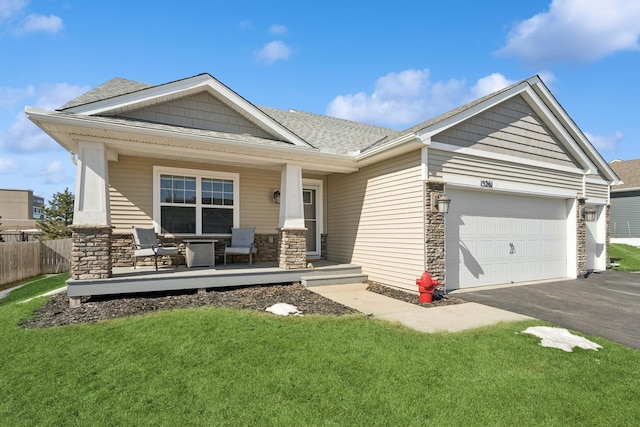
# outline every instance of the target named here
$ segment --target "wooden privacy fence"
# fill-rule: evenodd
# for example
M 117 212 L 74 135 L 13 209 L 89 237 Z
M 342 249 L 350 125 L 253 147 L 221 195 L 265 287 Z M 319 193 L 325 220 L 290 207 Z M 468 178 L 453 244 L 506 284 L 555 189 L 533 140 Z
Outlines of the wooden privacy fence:
M 0 286 L 5 284 L 14 282 L 44 274 L 68 272 L 70 268 L 70 264 L 72 243 L 72 239 L 64 239 L 60 240 L 56 240 L 21 242 L 8 242 L 0 243 Z

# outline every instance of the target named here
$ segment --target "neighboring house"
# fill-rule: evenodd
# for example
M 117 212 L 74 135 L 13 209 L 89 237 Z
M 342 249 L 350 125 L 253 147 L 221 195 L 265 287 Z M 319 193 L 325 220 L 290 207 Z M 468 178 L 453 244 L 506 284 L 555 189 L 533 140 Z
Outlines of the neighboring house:
M 34 195 L 32 190 L 0 189 L 0 211 L 1 221 L 0 230 L 20 230 L 35 229 L 37 220 L 43 219 L 41 210 L 44 205 L 44 198 Z
M 276 261 L 282 270 L 305 268 L 307 259 L 320 258 L 359 265 L 371 281 L 413 290 L 423 270 L 428 270 L 452 289 L 507 283 L 582 277 L 590 270 L 606 270 L 610 187 L 620 180 L 537 76 L 520 82 L 420 124 L 401 131 L 291 110 L 257 107 L 207 73 L 160 85 L 149 85 L 117 78 L 109 81 L 51 112 L 27 106 L 26 116 L 77 158 L 76 208 L 74 215 L 74 251 L 86 251 L 87 242 L 110 253 L 112 257 L 75 258 L 71 281 L 112 276 L 112 267 L 128 257 L 132 225 L 154 226 L 158 233 L 174 238 L 216 238 L 221 243 L 229 239 L 231 227 L 256 227 L 257 259 Z M 451 200 L 447 215 L 437 210 L 438 197 L 444 194 Z M 586 224 L 584 211 L 594 210 L 596 219 Z
M 45 202 L 44 198 L 39 196 L 34 195 L 33 198 L 33 219 L 38 220 L 43 220 L 45 219 L 43 211 L 43 209 Z
M 640 159 L 626 161 L 616 160 L 610 162 L 610 166 L 622 181 L 622 183 L 611 187 L 611 205 L 610 232 L 611 238 L 618 242 L 631 244 L 636 246 L 640 246 Z

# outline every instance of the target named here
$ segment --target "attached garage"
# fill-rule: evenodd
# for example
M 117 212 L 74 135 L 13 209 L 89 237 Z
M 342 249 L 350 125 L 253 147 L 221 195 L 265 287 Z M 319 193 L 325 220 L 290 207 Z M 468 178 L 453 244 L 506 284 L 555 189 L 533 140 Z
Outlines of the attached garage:
M 446 193 L 453 201 L 445 220 L 446 252 L 445 263 L 448 289 L 453 289 L 567 277 L 567 229 L 569 206 L 566 199 L 460 189 L 448 188 Z

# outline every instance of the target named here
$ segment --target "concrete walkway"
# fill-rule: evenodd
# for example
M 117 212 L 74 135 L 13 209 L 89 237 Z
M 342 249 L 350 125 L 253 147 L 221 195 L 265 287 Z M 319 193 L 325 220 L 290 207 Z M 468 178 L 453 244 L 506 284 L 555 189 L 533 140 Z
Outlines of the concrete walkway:
M 332 300 L 377 318 L 399 323 L 419 331 L 430 333 L 443 331 L 454 332 L 491 325 L 503 322 L 531 320 L 531 317 L 476 303 L 468 303 L 439 307 L 423 307 L 391 298 L 366 290 L 368 285 L 364 283 L 314 286 L 308 288 L 308 289 Z

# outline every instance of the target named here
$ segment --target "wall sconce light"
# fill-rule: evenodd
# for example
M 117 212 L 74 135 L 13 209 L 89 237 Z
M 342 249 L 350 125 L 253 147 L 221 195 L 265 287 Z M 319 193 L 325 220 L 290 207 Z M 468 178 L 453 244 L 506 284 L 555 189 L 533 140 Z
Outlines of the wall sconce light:
M 432 212 L 439 212 L 444 214 L 448 213 L 451 200 L 444 194 L 438 194 L 432 193 Z
M 596 220 L 596 215 L 597 211 L 595 207 L 584 207 L 582 213 L 585 220 L 590 222 Z
M 281 194 L 279 190 L 274 190 L 273 193 L 273 199 L 274 203 L 279 204 L 280 204 L 281 198 Z

